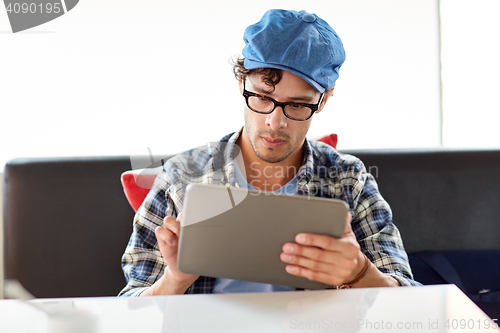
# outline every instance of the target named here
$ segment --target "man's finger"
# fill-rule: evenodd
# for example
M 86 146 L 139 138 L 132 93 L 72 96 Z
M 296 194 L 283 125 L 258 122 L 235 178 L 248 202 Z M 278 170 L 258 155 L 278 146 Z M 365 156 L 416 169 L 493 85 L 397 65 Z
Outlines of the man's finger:
M 347 213 L 347 214 L 345 227 L 343 235 L 345 235 L 351 232 L 352 232 L 352 225 L 351 227 L 352 216 L 350 212 Z
M 163 227 L 169 230 L 176 235 L 179 236 L 180 232 L 180 222 L 173 217 L 171 216 L 166 216 L 164 220 Z
M 305 233 L 301 233 L 296 236 L 295 240 L 299 245 L 308 246 L 313 246 L 324 250 L 336 252 L 341 252 L 347 254 L 354 254 L 358 251 L 360 247 L 354 238 L 354 240 L 347 238 L 343 238 L 339 239 L 326 235 Z M 301 247 L 296 247 L 299 249 Z
M 303 267 L 292 265 L 288 265 L 284 268 L 289 274 L 297 276 L 301 276 L 306 278 L 310 280 L 332 285 L 339 285 L 343 283 L 343 282 L 340 278 L 329 275 L 328 273 L 311 270 Z
M 164 227 L 160 226 L 155 229 L 155 234 L 160 246 L 164 245 L 175 246 L 177 245 L 177 241 L 178 237 L 170 230 Z
M 298 244 L 288 242 L 283 245 L 282 249 L 284 254 L 292 255 L 295 256 L 299 256 L 312 259 L 316 261 L 321 262 L 329 263 L 334 262 L 337 255 L 335 252 L 330 250 L 326 251 L 315 246 L 302 246 Z M 290 263 L 294 263 L 295 262 L 286 261 Z
M 280 253 L 280 259 L 284 262 L 288 264 L 299 266 L 310 269 L 316 271 L 326 272 L 330 272 L 335 271 L 336 265 L 329 262 L 325 262 L 312 259 L 311 258 L 298 255 L 292 255 L 285 253 Z
M 340 243 L 340 239 L 334 238 L 330 236 L 319 234 L 301 233 L 296 236 L 295 240 L 299 245 L 308 246 L 313 246 L 322 249 L 332 251 L 340 251 L 343 245 Z M 297 253 L 301 247 L 296 245 Z

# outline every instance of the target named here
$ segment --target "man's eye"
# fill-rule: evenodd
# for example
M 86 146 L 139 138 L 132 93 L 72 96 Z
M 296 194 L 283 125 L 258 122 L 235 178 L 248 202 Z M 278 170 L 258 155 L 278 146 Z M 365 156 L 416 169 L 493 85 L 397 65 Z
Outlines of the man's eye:
M 304 107 L 303 105 L 299 104 L 289 104 L 290 107 L 295 109 L 299 109 Z
M 269 101 L 270 99 L 266 97 L 259 95 L 256 96 L 260 99 L 259 100 L 264 102 L 265 101 Z

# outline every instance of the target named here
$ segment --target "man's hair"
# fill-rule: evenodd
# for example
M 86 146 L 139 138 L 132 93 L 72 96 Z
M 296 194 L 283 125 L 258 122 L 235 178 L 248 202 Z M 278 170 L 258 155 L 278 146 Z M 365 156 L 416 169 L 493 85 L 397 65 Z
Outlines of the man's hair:
M 275 87 L 280 81 L 282 77 L 282 69 L 267 68 L 263 68 L 251 69 L 249 70 L 244 67 L 244 57 L 237 56 L 230 61 L 233 66 L 233 72 L 237 80 L 245 80 L 249 76 L 253 74 L 261 75 L 261 81 L 267 85 L 274 91 Z
M 235 56 L 230 62 L 233 67 L 233 72 L 237 80 L 245 80 L 249 76 L 253 74 L 261 75 L 261 81 L 263 82 L 271 88 L 271 92 L 275 91 L 275 86 L 279 83 L 282 77 L 282 70 L 273 68 L 261 68 L 253 69 L 249 70 L 244 67 L 244 58 L 239 56 Z M 324 93 L 333 96 L 333 91 Z

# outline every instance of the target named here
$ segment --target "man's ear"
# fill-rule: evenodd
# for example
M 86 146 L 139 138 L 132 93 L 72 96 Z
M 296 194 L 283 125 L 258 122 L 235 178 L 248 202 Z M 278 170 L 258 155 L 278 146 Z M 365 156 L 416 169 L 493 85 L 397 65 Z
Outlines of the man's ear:
M 243 79 L 241 78 L 237 81 L 239 81 L 239 89 L 241 94 L 243 95 L 243 87 L 244 89 L 243 84 Z
M 330 88 L 332 89 L 325 90 L 324 95 L 322 102 L 319 107 L 318 110 L 314 113 L 319 113 L 323 108 L 325 105 L 327 101 L 333 94 L 333 92 L 334 88 Z

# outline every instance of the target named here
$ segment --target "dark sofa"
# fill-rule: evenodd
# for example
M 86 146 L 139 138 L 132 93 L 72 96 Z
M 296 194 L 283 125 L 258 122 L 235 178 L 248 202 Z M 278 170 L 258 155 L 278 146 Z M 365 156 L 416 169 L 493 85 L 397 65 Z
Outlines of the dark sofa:
M 120 174 L 131 168 L 130 157 L 79 157 L 75 158 L 36 158 L 11 160 L 5 167 L 3 184 L 4 198 L 5 274 L 8 278 L 16 278 L 31 292 L 38 297 L 100 296 L 116 295 L 125 284 L 120 265 L 120 259 L 132 230 L 133 211 L 125 198 L 120 181 Z M 443 251 L 450 263 L 459 265 L 465 251 L 470 254 L 469 260 L 478 267 L 472 271 L 458 272 L 464 284 L 474 284 L 493 291 L 493 286 L 500 278 L 500 240 L 500 150 L 423 149 L 419 150 L 361 150 L 348 152 L 361 158 L 370 172 L 376 177 L 381 192 L 393 209 L 395 223 L 399 228 L 417 280 L 427 284 L 448 282 L 435 272 L 416 254 L 427 251 Z M 490 303 L 482 307 L 491 316 L 495 314 L 489 310 Z M 489 265 L 488 274 L 484 274 L 484 265 Z M 476 289 L 467 293 L 478 293 Z

